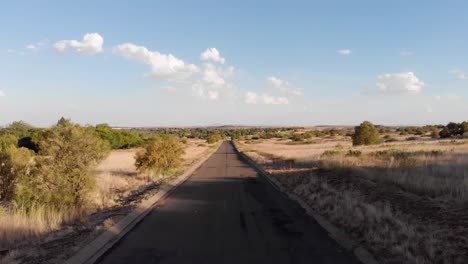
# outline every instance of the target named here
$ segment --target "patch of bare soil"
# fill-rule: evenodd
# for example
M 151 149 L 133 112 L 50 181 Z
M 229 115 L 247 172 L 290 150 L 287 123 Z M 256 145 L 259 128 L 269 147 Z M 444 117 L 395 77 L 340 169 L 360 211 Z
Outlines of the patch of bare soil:
M 300 166 L 295 168 L 288 164 L 287 168 L 279 168 L 275 165 L 267 163 L 262 165 L 290 191 L 300 196 L 315 210 L 343 229 L 354 239 L 372 251 L 377 259 L 383 263 L 468 263 L 468 205 L 442 199 L 436 199 L 407 191 L 394 184 L 374 181 L 352 170 L 326 170 L 315 167 L 307 169 Z

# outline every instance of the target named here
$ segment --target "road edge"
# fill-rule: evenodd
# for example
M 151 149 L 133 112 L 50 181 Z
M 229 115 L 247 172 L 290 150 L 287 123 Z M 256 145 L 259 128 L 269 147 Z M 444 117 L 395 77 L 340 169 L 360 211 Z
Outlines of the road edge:
M 237 154 L 246 162 L 251 166 L 262 176 L 276 189 L 297 203 L 305 210 L 307 214 L 313 217 L 319 225 L 327 231 L 330 237 L 336 241 L 340 245 L 347 250 L 352 251 L 355 256 L 364 264 L 377 264 L 379 263 L 369 251 L 356 242 L 351 239 L 341 230 L 322 216 L 318 214 L 302 199 L 297 195 L 287 192 L 283 185 L 246 154 L 239 150 L 235 142 L 231 141 L 232 144 Z
M 110 249 L 122 238 L 129 232 L 151 212 L 155 207 L 157 202 L 165 198 L 170 195 L 170 193 L 187 180 L 222 146 L 220 144 L 204 157 L 188 168 L 183 174 L 179 176 L 170 183 L 163 185 L 161 189 L 156 194 L 141 202 L 132 212 L 127 215 L 120 221 L 105 231 L 81 249 L 66 261 L 67 264 L 93 264 Z

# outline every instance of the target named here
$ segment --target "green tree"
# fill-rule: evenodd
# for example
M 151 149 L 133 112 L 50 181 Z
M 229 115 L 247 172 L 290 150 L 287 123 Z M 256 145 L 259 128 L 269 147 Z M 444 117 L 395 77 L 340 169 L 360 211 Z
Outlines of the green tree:
M 465 121 L 461 123 L 461 134 L 463 134 L 468 133 L 468 121 Z
M 35 164 L 31 171 L 29 177 L 22 178 L 18 185 L 16 199 L 18 203 L 24 206 L 29 207 L 37 203 L 47 205 L 51 208 L 60 209 L 66 207 L 78 206 L 83 204 L 87 194 L 91 191 L 94 186 L 94 178 L 90 171 L 97 163 L 105 158 L 110 149 L 107 143 L 97 137 L 91 130 L 72 123 L 70 120 L 61 118 L 55 127 L 42 131 L 36 136 L 40 151 L 40 156 L 35 158 Z
M 137 153 L 135 159 L 135 165 L 139 173 L 148 173 L 153 176 L 165 175 L 169 174 L 172 170 L 177 168 L 182 163 L 182 156 L 185 151 L 183 146 L 177 138 L 171 137 L 164 138 L 158 137 L 146 145 L 143 150 Z
M 355 127 L 355 132 L 353 136 L 352 137 L 353 145 L 366 145 L 379 144 L 383 141 L 381 139 L 378 131 L 372 123 L 368 121 L 364 121 L 364 122 L 360 124 L 360 126 Z

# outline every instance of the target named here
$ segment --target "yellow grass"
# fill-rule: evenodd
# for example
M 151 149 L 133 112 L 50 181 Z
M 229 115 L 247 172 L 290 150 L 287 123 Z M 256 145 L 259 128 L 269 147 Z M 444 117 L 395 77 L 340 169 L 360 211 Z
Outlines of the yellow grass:
M 260 163 L 279 162 L 292 159 L 300 163 L 308 163 L 330 169 L 352 169 L 362 175 L 373 179 L 396 183 L 411 191 L 424 193 L 434 196 L 439 196 L 443 198 L 453 198 L 459 200 L 468 200 L 468 142 L 461 140 L 452 141 L 442 140 L 430 140 L 394 142 L 377 145 L 353 147 L 350 140 L 342 137 L 331 139 L 315 139 L 313 144 L 296 144 L 292 145 L 287 142 L 273 139 L 261 141 L 255 144 L 248 144 L 240 142 L 240 148 Z M 416 153 L 410 157 L 401 159 L 389 156 L 380 157 L 375 155 L 376 151 L 393 150 L 405 153 Z M 363 153 L 360 157 L 349 157 L 345 155 L 351 150 Z M 323 156 L 323 152 L 335 150 L 340 154 L 332 156 Z M 431 151 L 435 151 L 441 155 L 431 155 Z

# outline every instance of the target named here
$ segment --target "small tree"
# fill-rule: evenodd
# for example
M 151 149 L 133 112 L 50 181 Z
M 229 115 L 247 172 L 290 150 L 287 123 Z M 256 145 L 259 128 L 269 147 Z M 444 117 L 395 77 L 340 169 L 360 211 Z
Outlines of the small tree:
M 149 143 L 145 146 L 144 150 L 140 151 L 136 154 L 135 161 L 135 165 L 139 173 L 148 173 L 153 176 L 165 175 L 169 174 L 172 170 L 177 168 L 181 164 L 182 160 L 182 155 L 185 153 L 183 145 L 179 140 L 173 137 L 169 137 L 167 138 L 157 138 Z
M 217 142 L 222 139 L 221 135 L 220 134 L 216 132 L 217 133 L 212 133 L 207 139 L 207 143 L 212 144 Z
M 27 208 L 35 204 L 44 204 L 51 208 L 60 209 L 66 207 L 70 207 L 79 206 L 83 204 L 87 195 L 94 186 L 94 178 L 90 171 L 92 167 L 105 158 L 110 148 L 107 143 L 97 137 L 91 130 L 72 123 L 70 120 L 61 118 L 55 127 L 43 131 L 35 136 L 40 150 L 40 156 L 36 157 L 34 166 L 31 171 L 29 177 L 22 178 L 18 185 L 16 199 L 19 204 Z
M 379 144 L 383 141 L 381 139 L 378 131 L 372 123 L 368 121 L 364 121 L 364 122 L 360 124 L 360 126 L 355 127 L 355 132 L 353 136 L 352 137 L 353 145 L 366 145 Z

